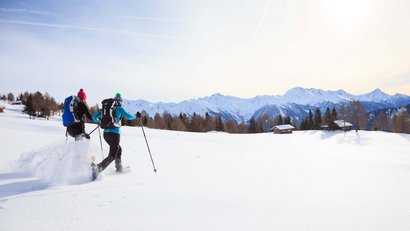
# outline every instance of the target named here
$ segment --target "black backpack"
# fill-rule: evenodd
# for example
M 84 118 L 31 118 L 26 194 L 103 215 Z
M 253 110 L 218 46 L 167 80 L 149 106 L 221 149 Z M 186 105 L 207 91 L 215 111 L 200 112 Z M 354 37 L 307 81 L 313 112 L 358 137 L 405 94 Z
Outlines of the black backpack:
M 102 101 L 102 105 L 100 121 L 100 127 L 104 129 L 109 129 L 116 128 L 120 127 L 120 125 L 116 118 L 116 108 L 118 104 L 117 101 L 112 98 L 110 98 Z

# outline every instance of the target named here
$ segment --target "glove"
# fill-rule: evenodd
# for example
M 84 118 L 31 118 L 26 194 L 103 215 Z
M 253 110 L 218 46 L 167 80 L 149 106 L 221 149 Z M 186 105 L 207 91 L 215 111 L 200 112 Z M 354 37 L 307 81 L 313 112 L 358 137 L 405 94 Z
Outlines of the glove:
M 136 118 L 140 118 L 141 117 L 141 113 L 139 112 L 136 113 Z

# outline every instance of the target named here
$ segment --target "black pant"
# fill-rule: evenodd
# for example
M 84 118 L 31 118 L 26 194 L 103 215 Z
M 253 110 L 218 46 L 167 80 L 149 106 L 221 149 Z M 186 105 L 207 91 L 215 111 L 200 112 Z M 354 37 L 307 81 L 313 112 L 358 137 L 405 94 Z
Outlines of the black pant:
M 101 170 L 104 170 L 110 163 L 116 159 L 121 159 L 122 149 L 120 145 L 120 134 L 108 132 L 105 132 L 104 135 L 104 140 L 109 144 L 110 148 L 109 154 L 99 165 L 101 168 Z
M 85 133 L 85 126 L 83 121 L 76 123 L 68 127 L 67 128 L 67 133 L 71 136 L 75 138 L 75 137 L 80 136 L 80 135 Z

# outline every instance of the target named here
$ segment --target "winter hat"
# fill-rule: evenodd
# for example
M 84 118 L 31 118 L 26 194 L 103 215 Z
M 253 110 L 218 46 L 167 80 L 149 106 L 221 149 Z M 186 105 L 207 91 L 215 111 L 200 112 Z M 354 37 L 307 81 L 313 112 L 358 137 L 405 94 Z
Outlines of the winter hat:
M 120 93 L 116 93 L 115 98 L 114 98 L 117 102 L 122 103 L 123 101 L 123 99 Z
M 83 89 L 81 88 L 78 93 L 77 96 L 82 100 L 86 100 L 87 98 L 87 96 Z

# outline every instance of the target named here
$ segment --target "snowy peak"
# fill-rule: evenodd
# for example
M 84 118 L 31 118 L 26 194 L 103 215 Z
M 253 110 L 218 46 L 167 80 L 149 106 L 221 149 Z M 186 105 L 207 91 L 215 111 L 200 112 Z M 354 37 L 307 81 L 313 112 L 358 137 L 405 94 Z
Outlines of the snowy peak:
M 210 96 L 208 96 L 201 98 L 197 99 L 200 101 L 205 101 L 205 102 L 217 105 L 222 105 L 226 103 L 227 101 L 231 101 L 240 100 L 240 98 L 238 98 L 231 96 L 226 96 L 219 93 L 217 93 Z M 196 100 L 192 100 L 190 101 L 194 101 Z
M 387 102 L 391 101 L 392 96 L 385 93 L 381 90 L 378 88 L 373 91 L 369 93 L 361 95 L 358 96 L 358 99 L 362 101 L 379 102 Z
M 325 102 L 339 103 L 344 101 L 357 100 L 365 101 L 370 102 L 383 102 L 394 103 L 395 98 L 399 98 L 408 97 L 407 95 L 397 94 L 394 96 L 387 94 L 378 88 L 366 94 L 358 95 L 353 95 L 341 89 L 337 91 L 332 91 L 330 90 L 326 91 L 319 89 L 310 88 L 310 89 L 298 87 L 289 90 L 283 97 L 287 102 L 292 103 L 296 103 L 304 105 L 316 105 Z
M 338 103 L 342 101 L 351 100 L 354 96 L 342 90 L 334 91 L 326 91 L 319 89 L 310 88 L 310 89 L 298 87 L 291 89 L 287 91 L 283 97 L 288 103 L 295 103 L 305 105 L 314 105 L 329 101 L 334 103 Z
M 309 89 L 298 87 L 291 89 L 287 91 L 283 97 L 289 102 L 292 102 L 300 104 L 313 104 L 317 103 L 318 100 L 321 100 L 323 93 L 323 91 L 318 89 L 312 89 L 314 88 Z
M 353 96 L 353 95 L 348 93 L 345 91 L 341 89 L 337 91 L 336 92 L 338 97 L 340 97 L 342 99 L 346 100 L 350 100 Z

